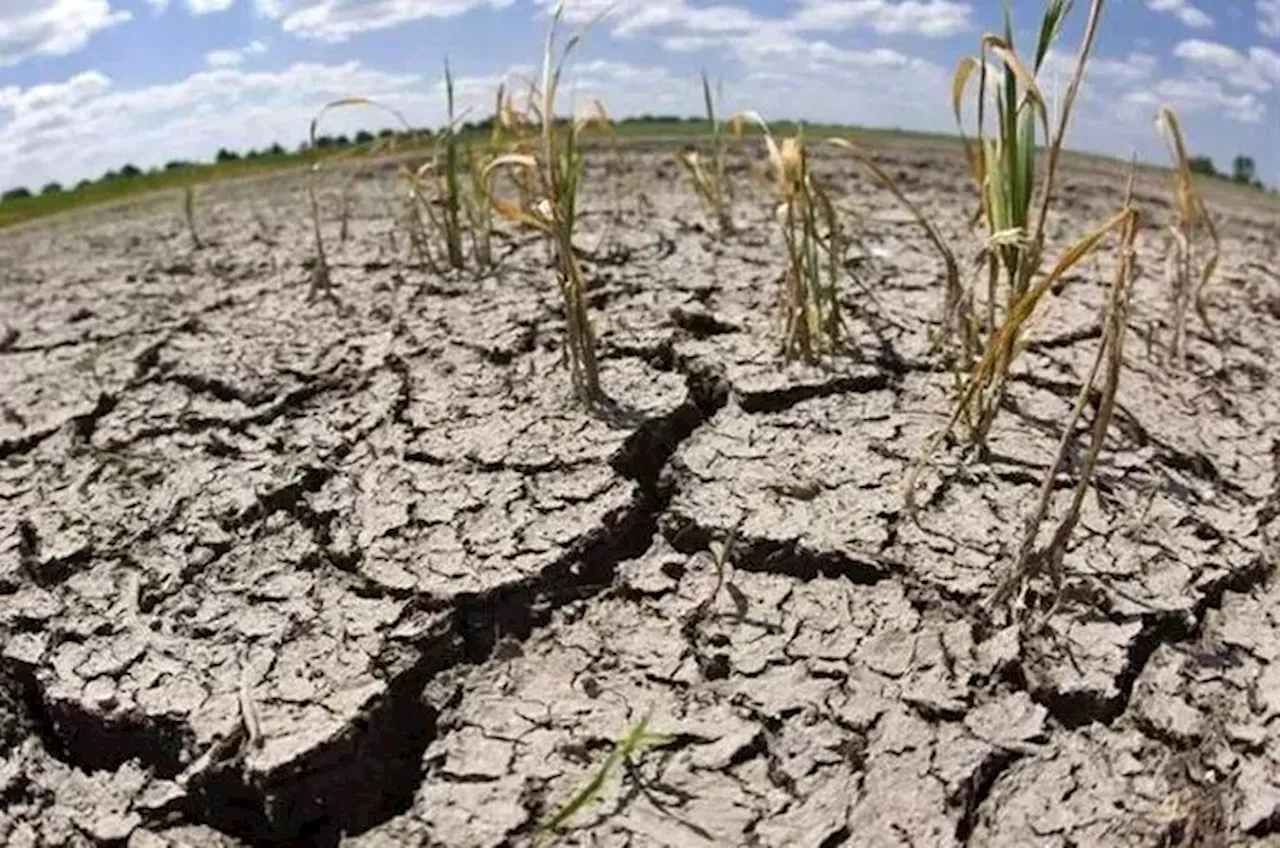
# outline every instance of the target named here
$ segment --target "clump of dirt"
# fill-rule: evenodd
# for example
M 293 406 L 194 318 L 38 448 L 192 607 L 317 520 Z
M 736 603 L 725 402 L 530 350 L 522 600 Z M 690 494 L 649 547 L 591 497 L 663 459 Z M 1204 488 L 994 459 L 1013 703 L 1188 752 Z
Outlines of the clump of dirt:
M 782 259 L 768 201 L 744 185 L 732 238 L 717 240 L 699 220 L 695 196 L 662 180 L 672 153 L 635 150 L 625 208 L 608 208 L 609 191 L 584 198 L 582 250 L 609 405 L 590 414 L 575 406 L 559 348 L 564 326 L 540 241 L 499 232 L 500 268 L 481 276 L 427 277 L 386 215 L 377 181 L 356 181 L 347 241 L 329 257 L 338 300 L 306 303 L 309 239 L 297 174 L 204 192 L 202 248 L 192 249 L 177 198 L 0 234 L 0 793 L 0 843 L 49 846 L 522 845 L 601 767 L 617 739 L 643 718 L 665 741 L 621 769 L 561 835 L 571 845 L 1229 845 L 1280 832 L 1280 750 L 1271 741 L 1280 712 L 1280 623 L 1273 611 L 1280 391 L 1268 364 L 1280 341 L 1274 207 L 1223 206 L 1224 260 L 1209 298 L 1218 338 L 1193 330 L 1185 371 L 1163 362 L 1158 337 L 1168 314 L 1159 226 L 1171 215 L 1156 184 L 1138 192 L 1146 207 L 1121 404 L 1067 561 L 1061 601 L 1027 628 L 985 606 L 1010 559 L 1094 348 L 1109 259 L 1076 275 L 1021 360 L 983 461 L 950 447 L 921 493 L 918 521 L 903 512 L 902 480 L 952 401 L 952 378 L 930 354 L 943 273 L 923 235 L 888 194 L 835 159 L 815 162 L 864 215 L 847 264 L 851 350 L 819 366 L 780 363 L 775 308 Z M 972 197 L 956 150 L 908 147 L 885 154 L 944 233 L 964 245 Z M 1049 233 L 1051 254 L 1120 203 L 1113 172 L 1076 169 Z M 732 535 L 725 562 L 707 553 Z

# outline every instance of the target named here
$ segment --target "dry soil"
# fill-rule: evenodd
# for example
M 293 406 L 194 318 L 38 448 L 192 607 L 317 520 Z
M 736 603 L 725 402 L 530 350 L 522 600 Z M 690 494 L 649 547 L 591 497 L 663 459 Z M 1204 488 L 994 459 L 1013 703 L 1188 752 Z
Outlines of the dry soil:
M 324 206 L 337 300 L 306 301 L 312 249 L 299 175 L 213 188 L 198 200 L 199 250 L 182 224 L 180 197 L 166 197 L 0 233 L 0 843 L 13 846 L 519 846 L 603 764 L 615 741 L 643 717 L 669 740 L 623 769 L 563 835 L 564 844 L 650 846 L 1139 846 L 1280 844 L 1280 585 L 1271 538 L 1280 509 L 1280 228 L 1276 208 L 1230 192 L 1212 199 L 1225 246 L 1209 309 L 1218 337 L 1193 320 L 1186 367 L 1167 362 L 1166 184 L 1146 174 L 1137 193 L 1144 217 L 1120 408 L 1070 550 L 1061 603 L 1023 626 L 984 603 L 1007 566 L 1099 337 L 1098 311 L 1115 262 L 1105 252 L 1076 270 L 1024 354 L 985 460 L 948 448 L 926 484 L 918 523 L 902 511 L 905 470 L 946 416 L 954 380 L 929 351 L 943 280 L 940 260 L 891 197 L 834 157 L 816 163 L 858 225 L 844 293 L 851 349 L 819 367 L 781 364 L 776 314 L 782 253 L 769 201 L 736 167 L 738 233 L 715 239 L 668 150 L 629 154 L 618 208 L 608 155 L 594 164 L 580 239 L 611 406 L 590 414 L 574 405 L 560 353 L 563 324 L 540 240 L 503 230 L 496 273 L 434 276 L 412 263 L 379 178 L 357 179 L 345 241 L 332 182 Z M 886 151 L 885 163 L 973 266 L 972 191 L 954 148 Z M 1120 204 L 1124 173 L 1096 163 L 1072 168 L 1049 230 L 1052 255 Z M 737 526 L 737 539 L 722 573 L 707 548 Z

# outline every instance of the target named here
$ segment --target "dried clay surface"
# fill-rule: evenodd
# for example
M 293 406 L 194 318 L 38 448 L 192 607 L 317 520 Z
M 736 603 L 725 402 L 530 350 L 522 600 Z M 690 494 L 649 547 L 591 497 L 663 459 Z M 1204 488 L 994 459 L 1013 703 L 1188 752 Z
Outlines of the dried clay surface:
M 1228 194 L 1212 199 L 1225 244 L 1208 303 L 1214 332 L 1193 320 L 1185 366 L 1167 361 L 1166 186 L 1148 174 L 1137 193 L 1144 217 L 1119 409 L 1068 553 L 1062 597 L 1031 626 L 1015 624 L 986 603 L 1010 562 L 1096 345 L 1112 257 L 1099 253 L 1070 278 L 1019 361 L 985 458 L 948 446 L 922 484 L 918 521 L 903 511 L 907 470 L 948 415 L 955 384 L 931 350 L 943 282 L 939 257 L 890 195 L 825 153 L 814 164 L 857 219 L 843 296 L 850 348 L 817 366 L 780 362 L 777 307 L 782 251 L 768 196 L 737 163 L 736 233 L 711 233 L 669 150 L 634 150 L 620 173 L 594 162 L 579 241 L 609 403 L 589 413 L 575 404 L 560 350 L 564 326 L 541 239 L 509 230 L 495 234 L 496 271 L 433 274 L 416 264 L 378 175 L 324 187 L 334 298 L 307 299 L 314 253 L 298 174 L 212 188 L 197 205 L 200 248 L 194 248 L 175 196 L 0 233 L 0 844 L 18 846 L 458 846 L 548 845 L 542 826 L 591 781 L 638 722 L 662 737 L 622 762 L 554 836 L 564 844 L 614 846 L 1164 846 L 1280 844 L 1280 577 L 1273 573 L 1279 502 L 1280 219 L 1274 206 Z M 881 160 L 972 265 L 972 192 L 955 149 L 886 149 Z M 1120 204 L 1118 170 L 1076 165 L 1048 231 L 1052 255 Z M 350 221 L 338 222 L 340 186 L 350 190 Z

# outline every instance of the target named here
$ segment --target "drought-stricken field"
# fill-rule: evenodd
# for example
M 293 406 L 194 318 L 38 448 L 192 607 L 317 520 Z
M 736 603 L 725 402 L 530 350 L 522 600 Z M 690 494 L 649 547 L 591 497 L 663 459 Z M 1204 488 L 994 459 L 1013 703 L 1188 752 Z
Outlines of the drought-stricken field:
M 193 249 L 178 196 L 0 233 L 0 843 L 49 846 L 420 845 L 528 845 L 643 717 L 662 739 L 618 768 L 568 824 L 567 844 L 823 846 L 1227 845 L 1280 835 L 1280 582 L 1273 582 L 1275 520 L 1280 514 L 1280 377 L 1280 234 L 1275 207 L 1213 197 L 1224 253 L 1208 302 L 1218 341 L 1191 320 L 1185 368 L 1167 360 L 1166 228 L 1172 215 L 1166 181 L 1144 174 L 1135 200 L 1143 215 L 1119 406 L 1067 555 L 1062 598 L 1029 627 L 986 603 L 1011 562 L 1101 333 L 1098 315 L 1116 264 L 1109 250 L 1079 264 L 1018 363 L 985 460 L 946 447 L 922 482 L 918 524 L 903 511 L 903 479 L 955 402 L 954 376 L 930 353 L 944 273 L 937 253 L 895 199 L 836 153 L 815 158 L 836 200 L 858 218 L 842 290 L 850 349 L 815 367 L 781 361 L 777 301 L 785 263 L 772 203 L 734 160 L 736 234 L 715 238 L 671 151 L 629 151 L 619 209 L 606 153 L 592 161 L 578 237 L 607 405 L 589 413 L 578 404 L 562 359 L 564 324 L 543 238 L 499 228 L 496 272 L 435 275 L 415 266 L 375 179 L 356 180 L 346 242 L 339 239 L 333 174 L 323 199 L 334 300 L 307 300 L 313 252 L 302 176 L 215 188 L 195 208 L 202 248 Z M 972 189 L 958 149 L 925 146 L 884 151 L 880 160 L 957 249 L 965 275 L 973 273 Z M 1123 170 L 1069 166 L 1047 234 L 1050 258 L 1121 205 Z

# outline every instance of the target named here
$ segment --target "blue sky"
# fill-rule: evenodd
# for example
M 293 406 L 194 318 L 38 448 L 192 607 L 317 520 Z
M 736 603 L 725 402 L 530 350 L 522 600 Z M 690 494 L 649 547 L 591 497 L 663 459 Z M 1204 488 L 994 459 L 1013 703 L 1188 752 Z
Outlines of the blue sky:
M 550 0 L 0 0 L 0 187 L 74 181 L 129 162 L 148 167 L 176 158 L 208 158 L 219 148 L 299 143 L 316 108 L 336 96 L 370 95 L 401 110 L 413 124 L 439 124 L 443 109 L 439 81 L 443 60 L 450 57 L 464 103 L 484 111 L 501 81 L 537 61 Z M 579 22 L 611 9 L 590 31 L 572 71 L 573 99 L 602 98 L 615 116 L 643 113 L 697 114 L 702 107 L 697 75 L 702 66 L 722 78 L 727 109 L 754 109 L 765 116 L 944 131 L 954 129 L 947 98 L 950 73 L 960 56 L 973 52 L 983 31 L 1001 26 L 1000 0 L 654 0 L 569 0 L 568 17 Z M 1171 104 L 1182 114 L 1194 148 L 1226 168 L 1238 152 L 1255 157 L 1262 179 L 1280 186 L 1280 0 L 1108 0 L 1096 56 L 1069 140 L 1072 147 L 1160 162 L 1166 157 L 1153 125 L 1157 106 Z M 1089 2 L 1077 0 L 1070 27 L 1041 81 L 1048 92 L 1064 84 Z M 1015 22 L 1027 48 L 1044 0 L 1013 0 Z M 335 113 L 333 132 L 387 123 L 375 114 Z

